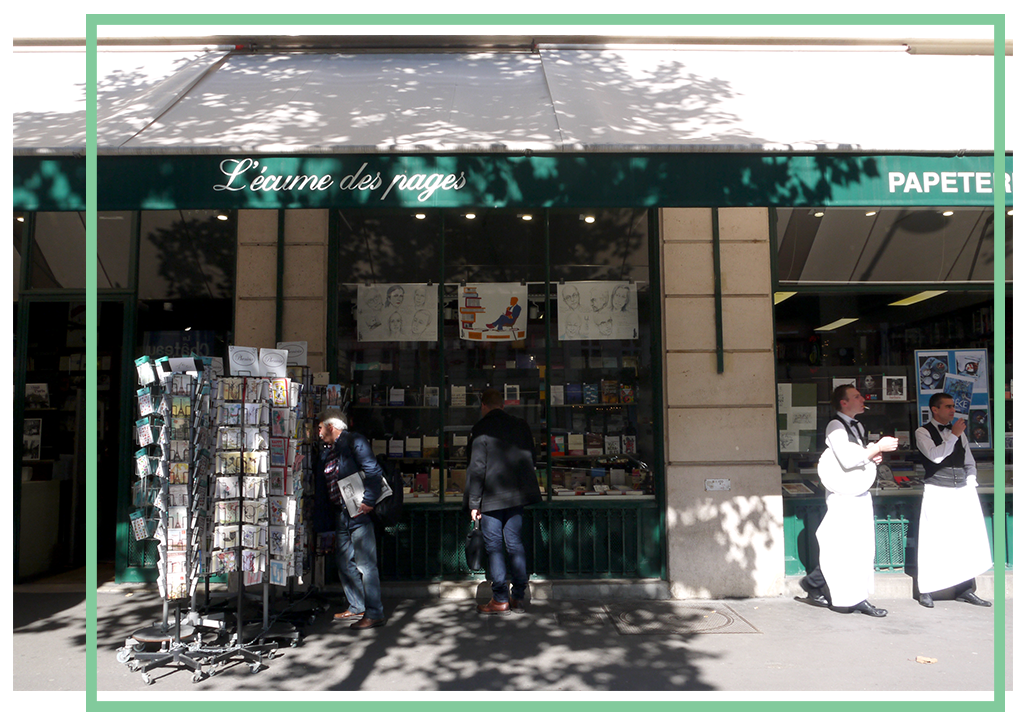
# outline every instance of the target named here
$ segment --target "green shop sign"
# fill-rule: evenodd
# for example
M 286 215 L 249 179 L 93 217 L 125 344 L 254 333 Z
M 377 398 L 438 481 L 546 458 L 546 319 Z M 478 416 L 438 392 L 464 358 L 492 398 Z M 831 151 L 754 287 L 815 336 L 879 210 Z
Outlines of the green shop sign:
M 224 208 L 449 208 L 467 207 L 514 208 L 564 207 L 765 206 L 991 206 L 993 157 L 802 155 L 710 154 L 616 154 L 520 156 L 398 156 L 346 155 L 324 156 L 190 155 L 102 157 L 98 159 L 98 205 L 102 210 Z M 25 172 L 20 179 L 16 165 L 16 207 L 25 208 L 80 208 L 85 194 L 70 179 L 67 199 L 19 193 L 19 185 L 41 176 Z M 1012 205 L 1012 157 L 1007 157 L 1006 204 Z

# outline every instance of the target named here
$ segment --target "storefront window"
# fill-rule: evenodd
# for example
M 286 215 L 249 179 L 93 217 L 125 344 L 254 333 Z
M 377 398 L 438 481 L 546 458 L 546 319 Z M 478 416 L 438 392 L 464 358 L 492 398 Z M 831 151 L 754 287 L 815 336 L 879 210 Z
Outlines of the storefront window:
M 990 209 L 953 209 L 952 216 L 932 209 L 886 209 L 868 218 L 862 209 L 777 209 L 779 273 L 774 310 L 780 413 L 780 451 L 785 469 L 811 468 L 823 447 L 823 432 L 832 415 L 829 403 L 835 385 L 853 383 L 867 398 L 867 409 L 860 418 L 870 434 L 898 436 L 901 450 L 889 457 L 889 462 L 909 469 L 916 460 L 914 430 L 927 421 L 927 398 L 936 391 L 961 392 L 956 406 L 967 419 L 972 450 L 979 463 L 1002 451 L 1010 462 L 1013 450 L 994 451 L 991 443 L 992 419 L 1003 414 L 1009 440 L 1012 436 L 1012 401 L 1006 398 L 1003 409 L 994 408 L 990 393 L 993 356 L 992 213 Z M 1004 310 L 1007 331 L 1012 329 L 1012 289 L 1008 289 Z M 1005 339 L 1007 376 L 1012 378 L 1012 333 Z M 1012 216 L 1007 219 L 1007 277 L 1012 243 Z M 891 292 L 891 284 L 907 282 L 911 286 Z M 925 367 L 938 364 L 939 373 L 932 376 Z M 867 283 L 882 283 L 880 290 Z
M 85 220 L 83 212 L 42 212 L 35 215 L 35 223 L 31 255 L 31 265 L 30 286 L 34 289 L 85 289 Z
M 233 322 L 233 307 L 237 244 L 235 217 L 232 213 L 216 210 L 177 211 L 145 211 L 141 213 L 138 296 L 138 327 L 140 334 L 138 353 L 153 356 L 183 356 L 193 351 L 206 356 L 224 356 Z
M 338 377 L 357 429 L 370 437 L 377 451 L 399 459 L 414 502 L 459 501 L 464 487 L 470 430 L 480 415 L 480 391 L 492 386 L 504 393 L 507 411 L 527 420 L 538 443 L 540 482 L 548 498 L 572 495 L 651 494 L 654 446 L 651 422 L 649 270 L 645 211 L 618 210 L 597 212 L 469 209 L 416 213 L 338 212 Z M 572 308 L 584 317 L 574 332 L 567 329 Z M 572 294 L 585 296 L 580 305 Z

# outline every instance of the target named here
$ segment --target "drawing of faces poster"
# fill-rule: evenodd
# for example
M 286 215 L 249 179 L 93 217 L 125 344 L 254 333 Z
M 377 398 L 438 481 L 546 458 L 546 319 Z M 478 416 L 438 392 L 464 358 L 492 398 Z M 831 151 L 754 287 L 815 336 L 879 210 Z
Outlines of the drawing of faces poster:
M 612 339 L 638 339 L 638 318 L 637 299 L 635 282 L 574 282 L 558 285 L 557 303 L 558 313 L 558 325 L 557 336 L 559 340 Z
M 527 327 L 527 287 L 521 283 L 509 284 L 488 283 L 460 286 L 458 309 L 461 339 L 486 342 L 512 341 L 525 339 Z
M 422 341 L 433 342 L 438 340 L 438 285 L 424 284 L 375 284 L 357 287 L 357 324 L 359 341 Z
M 965 419 L 967 424 L 965 433 L 972 448 L 981 449 L 991 449 L 991 423 L 990 419 L 987 359 L 987 349 L 919 350 L 915 352 L 917 379 L 917 402 L 920 425 L 931 421 L 929 402 L 934 394 L 943 392 L 952 396 L 956 411 L 955 419 Z

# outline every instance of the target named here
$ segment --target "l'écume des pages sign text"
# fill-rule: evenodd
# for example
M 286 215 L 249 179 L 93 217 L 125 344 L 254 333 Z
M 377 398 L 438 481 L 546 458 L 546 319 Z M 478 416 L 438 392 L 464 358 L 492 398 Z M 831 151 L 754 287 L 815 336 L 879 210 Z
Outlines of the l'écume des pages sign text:
M 547 156 L 495 156 L 469 155 L 439 156 L 344 155 L 322 156 L 168 156 L 160 158 L 134 156 L 100 159 L 98 170 L 99 207 L 107 209 L 158 208 L 443 208 L 474 207 L 507 208 L 605 206 L 622 207 L 745 206 L 991 206 L 994 200 L 992 156 L 860 156 L 827 154 L 792 156 L 741 154 L 672 154 L 559 154 Z M 1012 157 L 1006 157 L 1006 205 L 1012 206 Z

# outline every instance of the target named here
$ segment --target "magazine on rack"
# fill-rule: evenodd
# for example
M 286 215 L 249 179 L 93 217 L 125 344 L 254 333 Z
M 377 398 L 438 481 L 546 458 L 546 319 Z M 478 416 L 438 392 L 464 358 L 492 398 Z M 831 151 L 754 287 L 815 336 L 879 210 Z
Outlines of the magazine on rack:
M 363 500 L 364 490 L 364 475 L 361 470 L 338 481 L 339 490 L 344 504 L 350 517 L 354 517 L 359 514 L 359 507 Z M 392 494 L 392 490 L 382 475 L 381 484 L 381 489 L 375 504 Z

